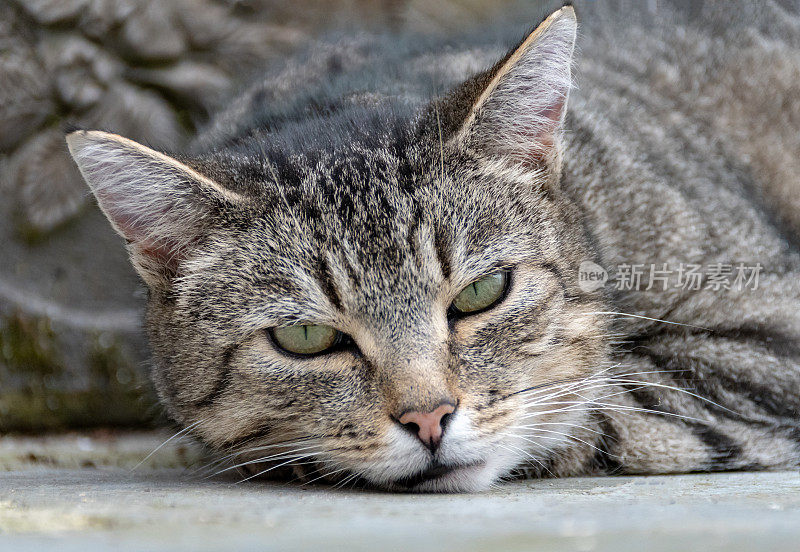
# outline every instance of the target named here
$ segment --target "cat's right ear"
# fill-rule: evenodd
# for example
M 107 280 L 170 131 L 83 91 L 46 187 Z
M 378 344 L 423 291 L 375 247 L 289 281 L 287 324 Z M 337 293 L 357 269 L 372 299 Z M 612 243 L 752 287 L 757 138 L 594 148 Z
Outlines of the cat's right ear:
M 150 287 L 161 287 L 176 275 L 181 261 L 214 221 L 213 213 L 218 213 L 244 202 L 244 197 L 223 187 L 179 161 L 121 136 L 105 132 L 80 130 L 69 133 L 66 138 L 70 152 L 85 180 L 94 194 L 100 207 L 116 231 L 126 239 L 133 264 L 139 274 Z

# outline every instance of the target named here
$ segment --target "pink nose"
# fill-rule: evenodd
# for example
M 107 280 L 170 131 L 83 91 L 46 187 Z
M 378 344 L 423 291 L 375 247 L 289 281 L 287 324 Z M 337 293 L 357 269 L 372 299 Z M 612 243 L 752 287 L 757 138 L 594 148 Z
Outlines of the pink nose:
M 416 431 L 417 435 L 424 445 L 434 451 L 438 446 L 441 441 L 444 428 L 444 424 L 445 416 L 454 413 L 455 407 L 451 404 L 447 403 L 443 403 L 431 412 L 407 411 L 398 419 L 400 423 L 412 431 Z

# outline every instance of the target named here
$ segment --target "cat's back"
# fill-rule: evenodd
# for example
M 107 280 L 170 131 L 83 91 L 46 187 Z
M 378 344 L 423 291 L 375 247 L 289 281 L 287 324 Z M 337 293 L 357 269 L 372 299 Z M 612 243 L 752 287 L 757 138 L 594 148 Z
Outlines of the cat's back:
M 568 135 L 571 146 L 587 150 L 567 158 L 574 166 L 586 168 L 602 148 L 609 173 L 617 163 L 622 174 L 611 175 L 620 187 L 641 185 L 638 180 L 651 182 L 652 212 L 666 193 L 694 203 L 693 214 L 728 230 L 730 244 L 743 243 L 735 224 L 745 218 L 758 235 L 774 233 L 800 242 L 800 192 L 795 175 L 800 173 L 800 6 L 800 2 L 728 2 L 722 7 L 718 3 L 675 0 L 668 2 L 576 2 L 580 29 L 576 67 L 577 87 L 570 97 Z M 280 139 L 299 150 L 312 141 L 324 149 L 326 139 L 347 137 L 340 127 L 363 127 L 365 119 L 379 124 L 382 114 L 409 119 L 434 97 L 443 94 L 470 75 L 490 67 L 527 30 L 518 24 L 528 19 L 534 24 L 538 11 L 523 4 L 492 29 L 474 29 L 468 36 L 436 38 L 407 35 L 344 35 L 312 45 L 308 51 L 269 71 L 224 109 L 194 143 L 195 152 Z M 638 202 L 647 198 L 647 189 L 639 187 Z M 661 183 L 671 190 L 658 190 Z
M 800 303 L 798 244 L 800 240 L 800 114 L 800 50 L 800 10 L 766 2 L 755 5 L 731 1 L 723 10 L 712 4 L 659 3 L 656 10 L 639 9 L 626 16 L 600 6 L 589 9 L 577 69 L 578 89 L 571 94 L 566 137 L 564 189 L 583 208 L 587 229 L 599 247 L 600 261 L 613 275 L 621 266 L 640 265 L 647 279 L 650 269 L 666 267 L 674 281 L 680 267 L 697 266 L 707 275 L 715 266 L 761 265 L 762 288 L 727 294 L 702 289 L 694 292 L 676 285 L 662 293 L 617 293 L 618 308 L 654 317 L 683 320 L 706 326 L 721 325 L 743 317 L 758 325 L 766 320 L 797 329 L 796 309 Z
M 769 219 L 780 235 L 797 244 L 800 237 L 800 141 L 800 2 L 690 2 L 672 1 L 622 10 L 606 5 L 587 6 L 583 47 L 579 53 L 578 78 L 580 89 L 572 98 L 573 112 L 592 111 L 587 119 L 603 119 L 594 132 L 626 153 L 630 161 L 644 166 L 696 201 L 696 209 L 723 226 L 737 243 L 742 240 L 740 229 L 749 218 Z M 748 208 L 761 212 L 749 217 Z

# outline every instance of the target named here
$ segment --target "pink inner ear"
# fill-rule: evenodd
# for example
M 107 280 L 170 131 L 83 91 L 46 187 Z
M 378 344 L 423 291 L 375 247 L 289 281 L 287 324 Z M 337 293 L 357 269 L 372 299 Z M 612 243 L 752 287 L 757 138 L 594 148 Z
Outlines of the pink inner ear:
M 537 142 L 544 148 L 549 149 L 554 145 L 556 132 L 561 123 L 562 115 L 565 101 L 562 99 L 553 105 L 543 110 L 540 115 L 547 122 L 539 128 L 536 138 Z
M 158 282 L 166 273 L 177 274 L 181 263 L 200 236 L 209 215 L 204 195 L 207 191 L 235 201 L 236 194 L 227 195 L 214 184 L 178 161 L 122 138 L 93 131 L 68 136 L 68 144 L 78 166 L 95 195 L 99 205 L 116 230 L 128 243 L 134 265 L 148 283 Z
M 570 10 L 560 10 L 557 17 L 545 26 L 540 34 L 531 34 L 517 50 L 510 54 L 492 88 L 487 88 L 485 103 L 478 106 L 479 114 L 472 130 L 477 144 L 482 142 L 496 153 L 508 158 L 513 162 L 535 168 L 547 163 L 553 158 L 565 112 L 567 99 L 572 82 L 570 66 L 576 31 L 575 19 Z
M 533 166 L 541 164 L 546 158 L 555 144 L 555 135 L 560 125 L 565 101 L 562 99 L 553 105 L 542 110 L 538 116 L 543 123 L 537 126 L 530 135 L 531 142 L 537 146 L 524 155 L 524 164 Z
M 529 168 L 535 168 L 547 160 L 555 144 L 556 134 L 561 124 L 563 110 L 565 103 L 562 98 L 556 103 L 538 112 L 536 117 L 537 125 L 517 130 L 516 134 L 521 140 L 517 143 L 509 143 L 501 144 L 501 148 L 514 160 Z
M 128 243 L 133 245 L 139 253 L 155 260 L 171 269 L 176 269 L 178 264 L 184 253 L 187 245 L 179 240 L 158 232 L 159 227 L 169 223 L 171 206 L 166 206 L 156 209 L 154 205 L 137 205 L 135 200 L 123 194 L 116 195 L 109 188 L 96 191 L 97 200 L 118 230 L 125 238 Z M 137 213 L 132 207 L 137 207 L 142 210 Z
M 140 242 L 136 242 L 135 246 L 139 253 L 155 260 L 172 272 L 176 273 L 180 262 L 184 258 L 185 247 L 176 242 L 170 243 L 169 240 L 163 240 L 158 243 L 149 242 L 146 240 Z

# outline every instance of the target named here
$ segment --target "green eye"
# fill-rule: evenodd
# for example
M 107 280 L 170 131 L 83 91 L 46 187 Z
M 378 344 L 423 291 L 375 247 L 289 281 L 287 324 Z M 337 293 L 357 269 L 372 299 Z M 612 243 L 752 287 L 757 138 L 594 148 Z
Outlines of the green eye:
M 463 289 L 455 299 L 452 304 L 452 308 L 459 313 L 475 313 L 486 309 L 493 305 L 501 299 L 506 288 L 508 277 L 508 271 L 500 271 L 476 280 Z
M 302 355 L 312 355 L 326 351 L 338 343 L 342 334 L 330 326 L 320 325 L 295 325 L 286 327 L 271 329 L 272 337 L 279 347 L 291 353 Z

